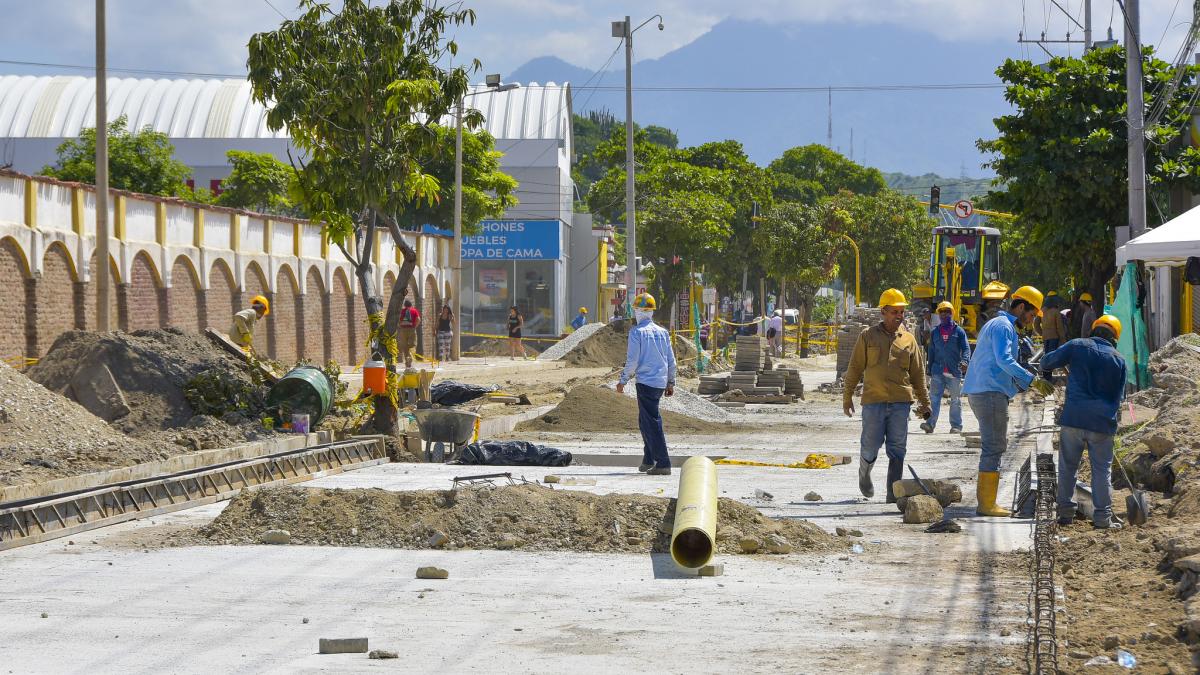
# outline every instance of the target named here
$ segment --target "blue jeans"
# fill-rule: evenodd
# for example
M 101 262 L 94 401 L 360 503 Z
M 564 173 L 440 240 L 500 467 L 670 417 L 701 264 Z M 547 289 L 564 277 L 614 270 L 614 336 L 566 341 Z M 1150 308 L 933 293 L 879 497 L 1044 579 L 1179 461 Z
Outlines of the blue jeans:
M 1004 393 L 991 391 L 975 394 L 968 394 L 968 402 L 979 424 L 981 439 L 981 454 L 978 467 L 979 472 L 998 472 L 1000 468 L 1001 458 L 1007 447 L 1007 432 L 1009 399 Z
M 657 468 L 671 467 L 659 406 L 665 389 L 652 387 L 637 382 L 636 387 L 639 414 L 638 419 L 640 431 L 644 442 L 643 463 L 652 464 Z
M 1086 446 L 1091 466 L 1091 485 L 1094 510 L 1093 523 L 1111 521 L 1112 508 L 1111 466 L 1114 460 L 1114 436 L 1070 426 L 1062 426 L 1060 434 L 1057 505 L 1059 517 L 1073 517 L 1077 507 L 1074 497 L 1077 472 Z
M 931 427 L 936 427 L 939 416 L 943 393 L 948 391 L 950 396 L 950 427 L 957 429 L 961 429 L 963 425 L 961 399 L 962 379 L 951 374 L 941 373 L 931 375 L 930 384 L 931 414 L 927 422 Z
M 880 448 L 886 442 L 886 454 L 889 459 L 903 463 L 906 453 L 906 446 L 908 431 L 908 421 L 912 405 L 910 401 L 902 403 L 871 403 L 862 405 L 862 428 L 860 440 L 860 454 L 863 461 L 869 463 L 875 462 Z

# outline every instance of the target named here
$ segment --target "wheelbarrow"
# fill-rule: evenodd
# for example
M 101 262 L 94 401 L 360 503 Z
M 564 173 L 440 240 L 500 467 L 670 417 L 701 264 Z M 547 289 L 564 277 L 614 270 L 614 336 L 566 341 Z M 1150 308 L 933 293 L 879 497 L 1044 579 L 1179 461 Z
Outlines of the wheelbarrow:
M 480 416 L 476 413 L 449 409 L 418 409 L 413 411 L 419 427 L 421 438 L 424 444 L 425 461 L 441 463 L 457 455 L 459 448 L 471 441 Z M 450 453 L 447 457 L 446 444 L 450 445 Z

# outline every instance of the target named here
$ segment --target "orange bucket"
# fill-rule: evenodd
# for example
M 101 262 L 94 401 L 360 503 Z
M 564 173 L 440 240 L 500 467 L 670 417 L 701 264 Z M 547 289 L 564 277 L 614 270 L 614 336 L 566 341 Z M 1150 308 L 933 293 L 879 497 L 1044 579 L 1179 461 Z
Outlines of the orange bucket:
M 364 363 L 363 370 L 363 389 L 366 394 L 382 394 L 386 392 L 387 388 L 387 375 L 386 364 L 380 360 L 369 360 Z

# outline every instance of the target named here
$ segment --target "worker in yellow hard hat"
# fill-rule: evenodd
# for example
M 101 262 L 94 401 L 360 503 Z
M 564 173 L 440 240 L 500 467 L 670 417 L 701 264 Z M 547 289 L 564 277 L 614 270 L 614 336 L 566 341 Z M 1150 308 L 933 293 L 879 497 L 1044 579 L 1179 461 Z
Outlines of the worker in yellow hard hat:
M 966 372 L 971 353 L 966 331 L 954 321 L 954 308 L 952 303 L 943 300 L 936 308 L 938 321 L 931 331 L 926 347 L 928 366 L 930 396 L 932 408 L 929 418 L 921 424 L 921 429 L 927 433 L 933 433 L 938 421 L 943 394 L 948 393 L 950 404 L 949 418 L 951 433 L 961 433 L 963 425 L 961 399 L 962 379 Z
M 1092 475 L 1093 526 L 1099 530 L 1121 526 L 1112 520 L 1111 466 L 1114 458 L 1114 441 L 1118 423 L 1120 405 L 1124 395 L 1126 379 L 1126 362 L 1116 348 L 1122 329 L 1120 319 L 1111 315 L 1102 315 L 1091 324 L 1091 337 L 1075 339 L 1043 357 L 1041 367 L 1045 373 L 1064 367 L 1068 368 L 1067 394 L 1060 420 L 1060 440 L 1057 501 L 1059 524 L 1064 526 L 1073 523 L 1077 508 L 1074 498 L 1075 479 L 1085 448 L 1088 453 Z
M 240 346 L 246 351 L 250 351 L 253 346 L 254 332 L 257 321 L 270 313 L 270 307 L 268 299 L 261 295 L 256 295 L 251 300 L 249 308 L 240 311 L 234 314 L 232 328 L 229 334 L 232 341 Z
M 978 334 L 976 347 L 971 358 L 963 387 L 972 410 L 979 423 L 982 446 L 977 487 L 977 514 L 989 516 L 1007 516 L 1011 513 L 997 505 L 1000 460 L 1007 446 L 1008 404 L 1019 391 L 1027 390 L 1035 380 L 1034 374 L 1019 364 L 1020 345 L 1019 330 L 1032 326 L 1035 318 L 1041 314 L 1044 297 L 1039 290 L 1031 286 L 1022 286 L 1012 293 L 1008 309 L 986 323 Z
M 660 412 L 661 397 L 673 395 L 678 370 L 669 332 L 652 321 L 656 305 L 654 297 L 648 293 L 641 293 L 635 299 L 632 306 L 636 323 L 629 331 L 626 362 L 616 388 L 622 394 L 629 379 L 636 378 L 636 391 L 639 411 L 638 422 L 643 441 L 643 459 L 638 471 L 651 475 L 670 475 L 671 465 Z
M 573 330 L 577 330 L 587 324 L 588 320 L 588 311 L 586 307 L 581 306 L 576 317 L 572 321 L 570 324 Z
M 908 303 L 903 293 L 895 289 L 887 289 L 878 301 L 882 321 L 859 334 L 843 382 L 843 404 L 845 414 L 850 418 L 854 415 L 853 395 L 861 379 L 863 385 L 862 404 L 862 429 L 860 439 L 859 485 L 861 493 L 868 498 L 874 497 L 874 488 L 870 474 L 881 446 L 886 443 L 886 454 L 889 461 L 886 486 L 887 502 L 895 502 L 893 484 L 902 478 L 907 443 L 908 423 L 915 397 L 918 415 L 925 418 L 929 417 L 931 406 L 926 384 L 924 357 L 916 337 L 904 327 L 903 322 Z
M 1097 317 L 1096 311 L 1093 305 L 1093 297 L 1090 292 L 1084 291 L 1079 295 L 1078 302 L 1078 307 L 1079 313 L 1077 319 L 1079 324 L 1072 324 L 1077 326 L 1076 336 L 1085 338 L 1091 336 L 1091 328 Z

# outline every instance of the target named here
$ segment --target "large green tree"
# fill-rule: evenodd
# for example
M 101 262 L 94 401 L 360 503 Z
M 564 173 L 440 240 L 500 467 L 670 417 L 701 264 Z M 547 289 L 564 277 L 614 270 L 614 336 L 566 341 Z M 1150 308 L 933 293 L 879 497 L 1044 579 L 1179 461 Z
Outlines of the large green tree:
M 833 233 L 847 231 L 853 224 L 853 219 L 847 211 L 827 201 L 816 205 L 788 202 L 780 203 L 769 210 L 762 216 L 754 233 L 754 243 L 768 273 L 776 280 L 794 286 L 798 298 L 801 324 L 808 324 L 816 291 L 834 276 L 837 268 L 838 239 Z M 808 344 L 807 331 L 801 330 L 800 357 L 808 357 Z
M 232 168 L 229 176 L 223 180 L 221 193 L 214 201 L 219 205 L 281 215 L 300 215 L 288 195 L 295 182 L 295 174 L 292 167 L 280 161 L 270 154 L 238 150 L 230 150 L 225 154 Z
M 932 228 L 938 223 L 928 216 L 927 209 L 914 198 L 889 190 L 883 190 L 873 194 L 857 194 L 845 191 L 827 199 L 833 207 L 849 214 L 851 225 L 840 233 L 848 236 L 859 246 L 861 270 L 861 302 L 873 302 L 886 288 L 896 288 L 908 293 L 913 284 L 925 276 L 927 269 Z M 851 289 L 856 284 L 853 247 L 846 245 L 839 256 L 839 276 Z
M 1054 58 L 1044 65 L 1009 59 L 996 72 L 1007 85 L 1005 97 L 1017 110 L 994 120 L 1000 137 L 977 142 L 980 149 L 995 156 L 990 164 L 1007 189 L 987 195 L 990 204 L 1018 215 L 1023 223 L 1016 234 L 1027 238 L 1021 250 L 1037 257 L 1041 266 L 1060 269 L 1075 277 L 1078 286 L 1099 297 L 1105 282 L 1114 275 L 1114 227 L 1127 224 L 1127 148 L 1125 54 L 1122 46 L 1090 51 L 1082 58 Z M 1162 110 L 1161 115 L 1145 129 L 1151 223 L 1158 213 L 1170 217 L 1168 191 L 1176 187 L 1200 190 L 1200 154 L 1180 137 L 1191 121 L 1197 67 L 1188 66 L 1179 85 L 1169 99 L 1162 97 L 1175 70 L 1145 49 L 1143 61 L 1146 110 Z M 1004 273 L 1006 280 L 1025 283 Z
M 156 195 L 169 196 L 178 194 L 186 187 L 185 182 L 191 174 L 191 169 L 174 158 L 174 148 L 166 134 L 155 131 L 148 126 L 138 130 L 129 130 L 126 116 L 122 116 L 108 124 L 109 184 L 111 188 Z M 68 139 L 58 146 L 56 165 L 43 167 L 42 174 L 62 180 L 94 184 L 96 179 L 96 128 L 84 128 L 77 139 Z
M 419 200 L 437 201 L 440 189 L 437 179 L 425 170 L 425 162 L 437 152 L 438 133 L 431 125 L 447 116 L 469 88 L 469 74 L 479 68 L 478 61 L 452 68 L 442 66 L 458 52 L 457 44 L 446 34 L 474 21 L 475 13 L 459 4 L 443 7 L 426 0 L 345 0 L 337 10 L 315 0 L 301 0 L 299 18 L 285 21 L 277 30 L 256 34 L 250 39 L 248 65 L 255 100 L 271 106 L 266 122 L 271 130 L 287 129 L 305 158 L 298 163 L 296 196 L 305 210 L 320 221 L 329 237 L 353 265 L 371 323 L 374 346 L 392 362 L 401 309 L 416 263 L 416 253 L 404 240 L 400 223 Z M 379 229 L 387 231 L 404 256 L 401 269 L 386 306 L 370 270 Z M 395 409 L 385 401 L 376 401 L 376 429 L 389 434 L 395 430 Z M 479 111 L 469 110 L 464 120 L 471 129 L 483 123 Z
M 878 169 L 859 165 L 843 155 L 822 145 L 812 144 L 788 149 L 768 167 L 775 180 L 775 194 L 778 201 L 795 201 L 812 204 L 822 197 L 834 195 L 843 190 L 861 194 L 873 194 L 886 188 L 886 182 Z

